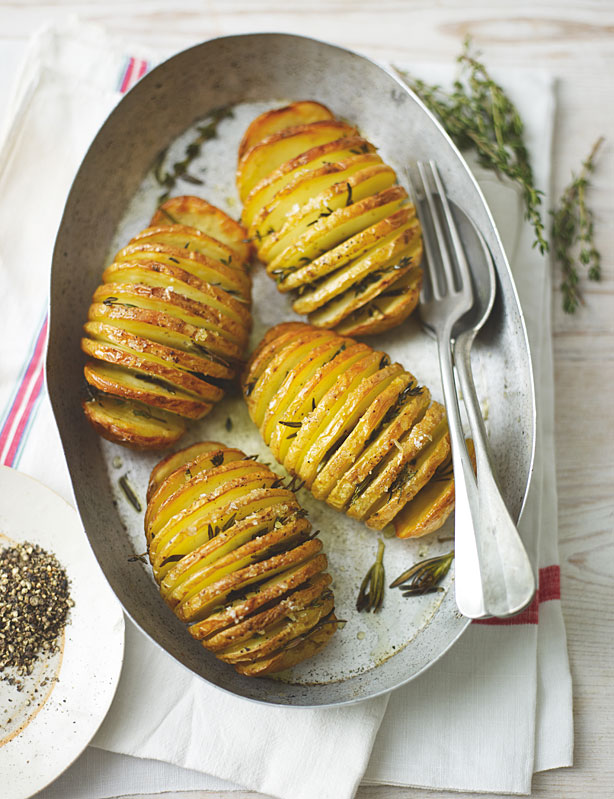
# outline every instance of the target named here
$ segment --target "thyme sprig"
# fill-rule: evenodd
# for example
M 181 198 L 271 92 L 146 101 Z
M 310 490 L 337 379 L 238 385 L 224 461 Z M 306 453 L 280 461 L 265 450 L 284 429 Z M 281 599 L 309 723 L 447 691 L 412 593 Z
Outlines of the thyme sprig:
M 378 612 L 382 606 L 385 587 L 385 572 L 383 562 L 383 557 L 385 546 L 384 542 L 381 538 L 378 544 L 378 550 L 375 562 L 368 570 L 360 586 L 356 607 L 359 612 L 364 610 Z
M 501 86 L 494 81 L 485 66 L 471 53 L 470 40 L 466 39 L 458 60 L 460 71 L 451 91 L 447 92 L 439 86 L 422 81 L 397 68 L 397 73 L 439 119 L 461 151 L 474 150 L 481 165 L 499 175 L 506 175 L 521 188 L 525 206 L 525 217 L 533 227 L 535 235 L 534 245 L 543 253 L 552 250 L 554 262 L 560 266 L 564 277 L 561 284 L 563 310 L 573 314 L 583 301 L 579 286 L 581 268 L 587 267 L 589 280 L 601 280 L 600 255 L 595 245 L 592 214 L 586 204 L 586 193 L 589 175 L 594 171 L 595 158 L 604 138 L 597 139 L 578 176 L 574 177 L 563 193 L 552 214 L 549 242 L 541 208 L 543 192 L 537 189 L 524 138 L 524 126 L 518 111 Z
M 586 192 L 589 186 L 589 177 L 594 171 L 596 155 L 604 140 L 601 136 L 593 146 L 578 175 L 573 177 L 560 198 L 557 206 L 552 213 L 551 238 L 553 261 L 560 267 L 563 277 L 561 288 L 563 296 L 563 310 L 568 313 L 574 313 L 583 301 L 579 286 L 581 268 L 586 268 L 589 280 L 599 281 L 601 277 L 600 254 L 595 247 L 593 214 L 586 204 Z
M 525 216 L 534 228 L 535 244 L 543 254 L 549 250 L 541 208 L 542 191 L 536 189 L 533 172 L 524 139 L 524 126 L 516 107 L 499 84 L 492 77 L 484 65 L 471 52 L 471 41 L 466 38 L 462 52 L 457 59 L 460 66 L 460 71 L 451 92 L 447 92 L 437 85 L 430 85 L 397 68 L 398 73 L 427 106 L 439 119 L 460 150 L 475 150 L 481 165 L 501 175 L 505 175 L 521 187 L 525 205 Z
M 217 130 L 221 121 L 234 115 L 230 105 L 213 110 L 207 117 L 204 122 L 196 127 L 198 134 L 186 147 L 183 159 L 177 161 L 166 168 L 165 164 L 168 148 L 162 151 L 158 156 L 153 168 L 153 174 L 157 182 L 164 190 L 158 199 L 158 206 L 166 201 L 175 187 L 178 180 L 183 180 L 194 185 L 203 185 L 203 180 L 187 172 L 194 159 L 199 156 L 204 143 L 217 137 Z
M 403 592 L 404 597 L 423 595 L 444 590 L 438 584 L 449 571 L 454 555 L 454 550 L 446 554 L 423 560 L 415 564 L 403 573 L 390 584 L 390 588 L 399 587 Z

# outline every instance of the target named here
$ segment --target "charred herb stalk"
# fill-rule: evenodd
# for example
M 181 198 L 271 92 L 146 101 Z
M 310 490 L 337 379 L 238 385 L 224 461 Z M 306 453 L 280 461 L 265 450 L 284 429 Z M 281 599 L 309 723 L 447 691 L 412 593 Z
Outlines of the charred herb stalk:
M 385 545 L 383 539 L 378 542 L 378 550 L 375 562 L 370 568 L 364 578 L 361 584 L 356 605 L 358 611 L 360 612 L 364 610 L 378 612 L 382 606 L 385 587 L 385 572 L 383 562 L 383 557 Z
M 444 590 L 438 584 L 449 571 L 454 555 L 454 549 L 448 554 L 427 559 L 416 563 L 392 582 L 389 588 L 400 587 L 405 597 L 422 595 Z
M 119 484 L 123 492 L 127 499 L 137 512 L 141 512 L 142 508 L 141 504 L 133 488 L 128 479 L 127 473 L 119 478 Z
M 580 271 L 586 267 L 589 280 L 599 281 L 601 277 L 600 255 L 595 245 L 593 216 L 586 204 L 586 192 L 589 187 L 589 176 L 594 172 L 595 158 L 603 141 L 602 136 L 594 144 L 588 157 L 583 163 L 579 175 L 574 177 L 563 193 L 552 215 L 551 238 L 553 259 L 562 271 L 563 279 L 561 285 L 563 300 L 562 304 L 565 312 L 574 313 L 583 300 L 579 287 Z

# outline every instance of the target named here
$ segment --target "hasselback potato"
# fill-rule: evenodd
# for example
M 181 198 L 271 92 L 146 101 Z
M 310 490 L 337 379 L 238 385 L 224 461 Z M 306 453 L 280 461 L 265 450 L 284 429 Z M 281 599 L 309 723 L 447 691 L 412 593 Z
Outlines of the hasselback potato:
M 247 364 L 242 384 L 250 415 L 276 458 L 292 474 L 303 480 L 315 497 L 378 530 L 393 521 L 398 537 L 420 536 L 439 528 L 453 509 L 454 493 L 449 434 L 443 405 L 431 400 L 430 392 L 398 363 L 391 363 L 388 355 L 352 339 L 299 322 L 283 323 L 269 330 Z
M 115 257 L 103 274 L 103 283 L 95 290 L 81 346 L 90 359 L 83 369 L 93 397 L 83 403 L 85 414 L 100 434 L 117 443 L 144 449 L 162 448 L 176 442 L 186 429 L 186 420 L 203 418 L 223 395 L 226 383 L 234 377 L 239 364 L 243 361 L 251 324 L 251 280 L 245 264 L 251 254 L 244 228 L 221 211 L 198 197 L 185 196 L 169 199 L 155 212 L 149 227 L 139 233 Z
M 422 279 L 421 267 L 422 245 L 419 222 L 404 188 L 398 184 L 394 170 L 382 162 L 373 145 L 359 135 L 355 127 L 334 118 L 331 111 L 317 102 L 303 101 L 262 114 L 251 123 L 240 145 L 237 183 L 244 206 L 242 220 L 269 275 L 274 278 L 280 291 L 293 293 L 295 312 L 306 315 L 314 326 L 333 329 L 342 334 L 362 335 L 385 331 L 403 321 L 417 305 Z
M 327 558 L 292 490 L 266 466 L 236 450 L 215 442 L 202 442 L 186 448 L 161 461 L 152 472 L 148 489 L 145 528 L 151 564 L 163 598 L 181 620 L 188 624 L 190 633 L 218 658 L 233 665 L 241 673 L 253 676 L 265 675 L 293 666 L 323 649 L 337 628 L 330 575 L 326 574 Z

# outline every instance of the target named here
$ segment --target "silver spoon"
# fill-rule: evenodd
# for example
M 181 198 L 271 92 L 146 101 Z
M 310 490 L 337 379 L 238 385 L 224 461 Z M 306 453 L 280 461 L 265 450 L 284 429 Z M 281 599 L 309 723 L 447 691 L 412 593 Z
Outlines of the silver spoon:
M 453 333 L 453 350 L 454 360 L 475 448 L 478 494 L 481 509 L 487 509 L 486 513 L 480 512 L 482 530 L 478 554 L 482 574 L 487 577 L 483 581 L 484 604 L 487 614 L 499 617 L 510 616 L 524 609 L 533 599 L 535 592 L 535 576 L 525 548 L 504 501 L 493 469 L 491 453 L 472 374 L 470 354 L 475 337 L 490 315 L 496 295 L 496 277 L 491 254 L 481 235 L 470 220 L 462 214 L 471 226 L 480 243 L 484 257 L 473 259 L 471 269 L 474 292 L 474 306 L 455 326 Z

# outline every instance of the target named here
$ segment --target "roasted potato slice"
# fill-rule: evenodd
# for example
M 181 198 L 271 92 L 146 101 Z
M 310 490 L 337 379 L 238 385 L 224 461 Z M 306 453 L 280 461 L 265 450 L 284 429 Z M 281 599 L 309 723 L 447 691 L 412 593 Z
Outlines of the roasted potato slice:
M 316 647 L 299 648 L 298 642 L 320 629 L 324 620 L 333 633 L 337 626 L 329 575 L 325 574 L 326 558 L 321 552 L 321 542 L 313 537 L 309 523 L 291 491 L 278 485 L 282 482 L 270 469 L 217 442 L 201 442 L 163 460 L 151 474 L 146 521 L 149 554 L 163 597 L 180 619 L 191 624 L 188 631 L 221 659 L 242 668 L 257 662 L 256 672 L 267 673 L 308 656 Z M 287 648 L 291 651 L 287 658 L 282 657 Z
M 274 244 L 269 253 L 271 275 L 275 276 L 278 269 L 286 270 L 289 265 L 302 260 L 312 260 L 338 244 L 396 211 L 407 202 L 407 194 L 404 188 L 399 186 L 393 186 L 354 202 L 347 203 L 349 196 L 346 187 L 346 203 L 331 214 L 320 218 L 297 238 L 287 237 Z
M 422 269 L 413 268 L 389 285 L 371 301 L 348 314 L 336 327 L 336 331 L 343 335 L 359 336 L 384 332 L 398 325 L 408 317 L 418 304 L 422 282 Z
M 318 597 L 311 605 L 303 609 L 295 609 L 284 619 L 267 627 L 261 632 L 254 632 L 249 640 L 232 644 L 217 653 L 217 657 L 225 662 L 234 664 L 244 662 L 248 662 L 265 657 L 279 650 L 285 644 L 307 633 L 317 625 L 321 619 L 329 615 L 334 607 L 334 600 L 331 592 L 329 596 Z
M 430 483 L 451 452 L 444 406 L 431 401 L 430 392 L 398 364 L 391 364 L 388 356 L 330 331 L 331 338 L 315 338 L 316 327 L 282 324 L 269 331 L 252 358 L 243 377 L 243 385 L 250 414 L 273 453 L 289 472 L 304 481 L 315 497 L 376 529 L 382 529 L 416 499 L 416 512 L 399 530 L 415 535 L 432 531 L 445 521 L 452 488 L 429 490 Z
M 123 367 L 90 359 L 84 366 L 84 374 L 87 382 L 100 392 L 126 399 L 139 401 L 156 409 L 160 408 L 191 419 L 201 419 L 210 412 L 212 405 L 180 389 L 176 389 L 146 374 L 137 374 Z
M 248 227 L 253 223 L 253 219 L 260 209 L 272 201 L 278 192 L 284 189 L 287 184 L 296 178 L 326 164 L 363 154 L 370 153 L 377 163 L 383 161 L 375 152 L 375 148 L 366 140 L 358 136 L 353 136 L 334 140 L 315 147 L 284 163 L 265 177 L 254 187 L 245 200 L 242 215 L 242 223 Z
M 233 370 L 227 365 L 213 359 L 185 352 L 156 342 L 146 337 L 140 336 L 118 326 L 100 322 L 89 322 L 84 325 L 84 331 L 89 338 L 93 340 L 125 347 L 134 353 L 142 353 L 150 355 L 159 362 L 172 364 L 178 368 L 184 370 L 201 379 L 217 381 L 229 381 L 233 375 Z
M 154 214 L 150 222 L 151 227 L 177 224 L 194 228 L 225 247 L 230 249 L 234 256 L 230 261 L 227 255 L 220 257 L 221 262 L 230 265 L 244 267 L 251 255 L 251 248 L 246 236 L 245 230 L 241 225 L 219 209 L 199 197 L 186 195 L 171 198 L 162 204 Z
M 376 245 L 385 244 L 398 229 L 405 226 L 415 215 L 415 207 L 410 205 L 405 205 L 396 212 L 345 240 L 332 249 L 304 265 L 291 264 L 285 271 L 275 276 L 279 290 L 283 292 L 294 290 L 302 290 L 302 286 L 310 286 L 327 275 L 338 270 L 360 258 Z
M 351 310 L 380 295 L 382 291 L 411 269 L 414 259 L 412 248 L 414 230 L 412 226 L 403 226 L 381 244 L 377 244 L 365 254 L 343 269 L 329 275 L 312 290 L 305 293 L 292 305 L 297 312 L 311 314 L 316 326 L 331 327 L 346 317 L 349 312 L 345 306 L 350 306 Z
M 224 393 L 221 388 L 188 372 L 177 368 L 148 353 L 137 353 L 122 345 L 110 345 L 103 342 L 84 337 L 81 341 L 81 348 L 85 354 L 100 361 L 122 367 L 137 375 L 140 379 L 160 384 L 172 394 L 178 389 L 203 401 L 213 403 L 219 400 Z
M 332 579 L 329 574 L 320 574 L 308 581 L 305 586 L 275 604 L 270 608 L 254 615 L 205 639 L 203 645 L 210 651 L 219 651 L 230 645 L 245 641 L 255 633 L 259 633 L 267 627 L 294 612 L 303 609 L 309 605 L 321 595 L 325 587 L 331 583 Z
M 157 211 L 149 227 L 135 236 L 103 273 L 103 282 L 94 292 L 80 348 L 93 359 L 83 369 L 87 382 L 101 393 L 188 418 L 201 419 L 223 395 L 226 384 L 234 378 L 238 364 L 243 360 L 251 326 L 250 303 L 251 280 L 244 265 L 251 251 L 243 227 L 206 201 L 193 197 L 180 197 L 169 200 Z M 103 436 L 124 445 L 143 448 L 165 447 L 177 440 L 185 424 L 170 417 L 164 422 L 143 418 L 137 427 L 131 425 L 131 411 L 119 411 L 115 402 L 84 403 L 86 417 Z
M 255 612 L 287 594 L 292 598 L 294 589 L 311 580 L 313 576 L 323 573 L 327 566 L 327 560 L 325 555 L 321 553 L 301 562 L 296 566 L 284 572 L 274 575 L 271 579 L 259 584 L 254 591 L 248 591 L 212 612 L 207 618 L 195 623 L 189 628 L 192 635 L 197 639 L 202 640 L 212 633 L 224 629 L 228 629 L 231 624 L 241 622 Z
M 165 312 L 138 307 L 134 304 L 129 306 L 112 303 L 91 303 L 88 315 L 88 321 L 108 324 L 132 334 L 175 349 L 207 358 L 229 368 L 233 367 L 241 360 L 242 350 L 229 339 L 218 333 L 193 325 Z
M 362 519 L 367 517 L 374 505 L 393 500 L 401 492 L 417 471 L 417 460 L 429 448 L 435 437 L 443 434 L 445 411 L 439 403 L 433 402 L 419 421 L 397 441 L 398 446 L 394 446 L 372 474 L 366 485 L 361 486 L 360 494 L 354 495 L 346 511 L 349 516 Z
M 437 468 L 429 483 L 394 517 L 395 534 L 400 538 L 419 537 L 439 529 L 446 520 L 454 508 L 454 484 L 451 453 Z M 475 471 L 475 448 L 472 440 L 468 438 L 466 442 L 469 455 Z
M 273 134 L 278 133 L 288 128 L 334 118 L 332 112 L 324 105 L 315 101 L 300 101 L 262 114 L 253 121 L 243 136 L 239 148 L 239 158 L 243 157 L 249 150 L 264 139 Z
M 198 566 L 183 574 L 181 580 L 175 581 L 173 590 L 164 597 L 172 607 L 181 603 L 185 606 L 192 598 L 229 573 L 234 573 L 255 563 L 262 561 L 281 550 L 290 549 L 308 539 L 309 524 L 303 519 L 268 530 L 266 525 L 261 523 L 258 531 L 252 521 L 248 523 L 244 519 L 234 526 L 243 527 L 242 534 L 231 535 L 226 547 L 218 548 L 214 556 L 207 559 L 201 557 Z
M 176 293 L 190 300 L 208 306 L 218 313 L 222 321 L 227 317 L 248 329 L 250 314 L 245 305 L 220 288 L 202 280 L 177 266 L 151 261 L 145 263 L 117 262 L 110 265 L 103 274 L 104 283 L 136 284 L 160 288 L 168 294 Z
M 83 408 L 86 416 L 96 431 L 103 437 L 111 441 L 120 442 L 137 449 L 162 449 L 172 445 L 182 436 L 186 428 L 185 420 L 175 414 L 152 408 L 141 402 L 135 402 L 110 395 L 100 394 L 94 398 L 83 402 Z
M 249 229 L 249 233 L 256 245 L 259 257 L 266 262 L 272 247 L 290 233 L 296 238 L 298 234 L 321 217 L 346 204 L 350 187 L 354 201 L 393 185 L 396 179 L 394 171 L 383 163 L 373 154 L 364 154 L 333 164 L 327 164 L 296 179 L 277 194 L 271 204 L 261 209 Z
M 346 123 L 335 120 L 325 120 L 289 128 L 269 136 L 253 147 L 240 159 L 237 170 L 237 184 L 242 202 L 260 180 L 281 165 L 310 149 L 334 140 L 356 134 L 356 129 Z
M 297 313 L 308 314 L 311 325 L 348 333 L 365 335 L 387 330 L 403 321 L 417 305 L 420 291 L 422 246 L 420 226 L 403 187 L 397 185 L 395 172 L 383 163 L 368 143 L 350 147 L 339 142 L 319 145 L 330 149 L 326 157 L 315 147 L 300 153 L 297 146 L 311 144 L 303 139 L 300 127 L 289 127 L 256 144 L 246 153 L 240 153 L 237 180 L 241 197 L 245 204 L 242 216 L 261 259 L 282 292 L 295 292 L 293 308 Z M 269 111 L 253 121 L 249 130 L 257 130 L 276 117 Z M 333 124 L 334 120 L 312 123 L 312 129 L 322 129 Z M 411 280 L 401 281 L 411 269 L 414 273 Z M 280 109 L 280 118 L 284 117 L 285 109 Z
M 247 332 L 244 325 L 233 320 L 229 317 L 222 317 L 221 312 L 210 305 L 193 300 L 169 289 L 169 287 L 155 286 L 133 283 L 107 283 L 98 287 L 93 296 L 94 302 L 110 306 L 118 306 L 126 308 L 140 308 L 162 313 L 189 324 L 227 339 L 238 347 L 244 347 L 247 336 Z
M 145 228 L 130 240 L 129 244 L 117 253 L 115 260 L 124 260 L 129 259 L 130 253 L 143 248 L 148 248 L 152 249 L 158 246 L 168 246 L 191 253 L 198 254 L 210 259 L 229 269 L 240 271 L 241 262 L 231 248 L 194 227 L 169 222 L 165 224 L 158 224 Z
M 189 448 L 194 456 L 190 458 L 165 475 L 164 486 L 152 493 L 148 492 L 147 500 L 148 504 L 144 522 L 146 531 L 150 530 L 152 519 L 160 514 L 164 505 L 176 495 L 180 495 L 181 490 L 187 482 L 198 475 L 219 465 L 243 459 L 243 454 L 240 450 L 232 449 L 222 449 L 204 450 Z
M 344 371 L 317 404 L 315 410 L 304 419 L 294 441 L 289 446 L 284 464 L 288 470 L 304 479 L 309 475 L 313 478 L 314 469 L 318 469 L 319 463 L 307 457 L 311 448 L 318 440 L 318 436 L 323 433 L 335 419 L 338 412 L 342 407 L 347 397 L 367 379 L 377 371 L 383 354 L 371 351 L 366 357 L 361 359 Z
M 300 636 L 270 656 L 255 661 L 251 663 L 240 662 L 236 666 L 237 671 L 247 676 L 264 676 L 291 668 L 304 660 L 315 656 L 325 647 L 336 630 L 339 622 L 332 613 L 328 618 L 320 622 L 314 630 L 307 635 Z
M 150 551 L 154 551 L 177 532 L 183 532 L 187 525 L 197 521 L 197 516 L 202 516 L 202 508 L 216 502 L 218 507 L 224 507 L 228 498 L 228 493 L 237 488 L 245 489 L 245 486 L 258 485 L 261 481 L 269 479 L 275 482 L 267 468 L 257 462 L 240 460 L 224 463 L 200 473 L 187 481 L 161 505 L 156 514 L 150 518 L 146 531 L 150 539 L 155 540 Z M 206 507 L 208 514 L 211 509 Z
M 196 251 L 192 251 L 169 244 L 159 243 L 138 243 L 129 245 L 118 252 L 114 259 L 116 263 L 127 261 L 131 263 L 155 262 L 165 264 L 169 266 L 177 266 L 206 283 L 223 288 L 227 293 L 239 299 L 249 301 L 251 286 L 251 280 L 248 274 L 241 270 L 229 267 L 215 259 Z
M 216 442 L 196 442 L 196 443 L 170 455 L 161 460 L 152 470 L 148 484 L 146 500 L 148 504 L 162 483 L 171 475 L 185 467 L 189 462 L 203 454 L 221 451 Z

